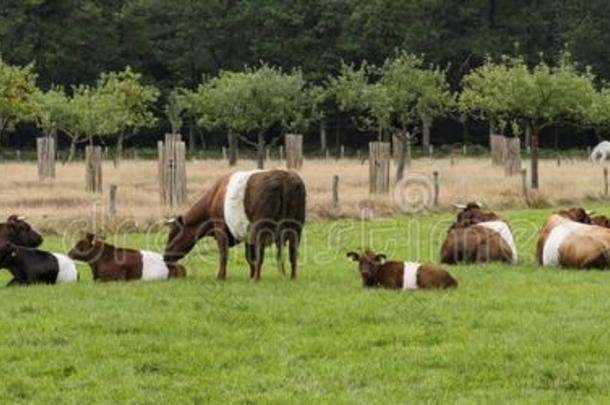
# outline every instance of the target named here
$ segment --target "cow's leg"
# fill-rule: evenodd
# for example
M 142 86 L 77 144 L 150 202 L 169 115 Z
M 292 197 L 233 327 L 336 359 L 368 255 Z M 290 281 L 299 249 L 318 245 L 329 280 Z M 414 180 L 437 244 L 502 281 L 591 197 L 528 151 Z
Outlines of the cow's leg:
M 264 259 L 265 245 L 263 240 L 257 238 L 255 245 L 255 273 L 254 280 L 259 281 L 261 277 L 261 271 Z
M 289 240 L 289 255 L 291 267 L 291 279 L 295 280 L 297 276 L 298 258 L 298 250 L 300 242 L 300 234 L 296 230 L 292 230 L 288 236 Z
M 226 235 L 221 235 L 216 237 L 219 253 L 219 271 L 217 277 L 218 280 L 226 280 L 227 269 L 228 257 L 228 241 Z
M 245 243 L 245 248 L 246 260 L 248 263 L 250 271 L 250 278 L 254 278 L 256 269 L 255 265 L 256 261 L 256 254 L 255 247 L 253 244 L 249 243 Z
M 282 230 L 279 230 L 277 233 L 275 243 L 276 241 L 276 261 L 279 272 L 283 275 L 286 275 L 284 263 L 283 250 L 285 243 L 284 236 Z

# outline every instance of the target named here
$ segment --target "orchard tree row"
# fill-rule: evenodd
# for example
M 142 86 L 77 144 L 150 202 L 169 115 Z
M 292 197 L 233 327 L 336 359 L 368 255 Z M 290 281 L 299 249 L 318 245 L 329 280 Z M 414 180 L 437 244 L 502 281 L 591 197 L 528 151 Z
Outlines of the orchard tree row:
M 128 68 L 120 72 L 103 73 L 94 86 L 82 85 L 65 88 L 54 86 L 45 92 L 38 87 L 33 66 L 19 67 L 0 62 L 0 137 L 21 121 L 35 122 L 45 136 L 65 135 L 71 139 L 70 160 L 79 142 L 92 143 L 95 137 L 115 137 L 119 159 L 123 141 L 142 128 L 154 126 L 162 111 L 175 132 L 180 132 L 184 119 L 191 119 L 203 128 L 227 133 L 231 165 L 236 162 L 238 145 L 242 143 L 256 148 L 259 168 L 263 166 L 266 147 L 281 140 L 281 136 L 270 140 L 268 135 L 272 128 L 280 128 L 279 134 L 306 131 L 309 126 L 322 124 L 327 110 L 337 108 L 350 116 L 358 127 L 376 132 L 380 141 L 394 135 L 405 143 L 407 159 L 412 141 L 421 137 L 424 147 L 430 142 L 429 128 L 436 118 L 450 116 L 469 116 L 475 119 L 488 121 L 493 131 L 517 136 L 526 135 L 532 154 L 532 187 L 538 187 L 538 139 L 540 131 L 547 126 L 567 124 L 590 128 L 604 128 L 610 124 L 610 87 L 599 83 L 590 68 L 577 65 L 566 51 L 552 64 L 542 60 L 531 67 L 520 57 L 487 58 L 482 65 L 463 77 L 460 92 L 452 92 L 448 83 L 446 69 L 425 63 L 422 57 L 403 52 L 377 66 L 365 63 L 358 66 L 343 64 L 338 73 L 320 85 L 308 83 L 299 69 L 285 71 L 265 64 L 238 72 L 224 71 L 213 77 L 205 77 L 195 90 L 178 88 L 163 97 L 158 89 L 142 82 L 142 75 Z M 405 153 L 400 153 L 396 179 L 401 179 L 405 163 Z

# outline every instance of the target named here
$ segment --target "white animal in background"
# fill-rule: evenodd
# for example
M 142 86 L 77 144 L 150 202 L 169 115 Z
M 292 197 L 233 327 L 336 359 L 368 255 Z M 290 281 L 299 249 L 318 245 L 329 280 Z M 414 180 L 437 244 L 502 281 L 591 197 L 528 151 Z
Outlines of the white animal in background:
M 602 141 L 594 148 L 592 152 L 590 157 L 593 162 L 599 162 L 606 161 L 606 160 L 610 155 L 610 142 L 608 141 Z

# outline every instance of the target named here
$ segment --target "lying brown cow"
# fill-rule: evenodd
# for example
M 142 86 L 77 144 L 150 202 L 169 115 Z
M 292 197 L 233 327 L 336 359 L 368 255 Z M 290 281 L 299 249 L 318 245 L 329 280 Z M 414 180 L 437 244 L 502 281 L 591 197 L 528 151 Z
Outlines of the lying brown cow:
M 94 234 L 87 234 L 84 239 L 80 240 L 69 253 L 69 257 L 75 260 L 87 262 L 91 268 L 94 280 L 101 281 L 134 280 L 152 280 L 185 277 L 186 271 L 180 264 L 168 264 L 163 261 L 162 255 L 154 252 L 120 248 L 115 247 L 100 240 Z
M 5 223 L 0 223 L 0 245 L 9 242 L 15 245 L 34 248 L 39 247 L 43 242 L 42 236 L 38 233 L 25 221 L 25 217 L 21 217 L 16 215 L 10 215 Z
M 392 289 L 412 290 L 419 289 L 443 289 L 457 287 L 458 283 L 448 272 L 441 268 L 430 264 L 422 264 L 413 262 L 387 261 L 385 254 L 377 254 L 370 250 L 365 250 L 361 253 L 351 252 L 347 253 L 348 258 L 359 263 L 359 268 L 363 281 L 365 287 L 380 287 Z
M 539 234 L 536 255 L 537 262 L 544 266 L 558 266 L 583 269 L 598 268 L 610 268 L 610 229 L 592 224 L 589 214 L 583 208 L 573 208 L 568 210 L 562 210 L 550 216 L 545 222 Z
M 440 254 L 442 263 L 453 264 L 463 262 L 467 263 L 474 262 L 485 262 L 500 261 L 516 263 L 517 259 L 517 248 L 511 230 L 507 222 L 499 215 L 493 212 L 484 212 L 479 203 L 470 203 L 466 205 L 455 205 L 463 210 L 458 213 L 456 222 L 450 228 L 447 236 L 441 247 Z
M 303 181 L 296 173 L 282 170 L 270 170 L 268 171 L 240 171 L 220 177 L 193 207 L 186 214 L 177 217 L 169 222 L 170 230 L 164 257 L 169 264 L 175 262 L 189 253 L 201 237 L 211 236 L 216 239 L 220 256 L 218 279 L 225 279 L 229 248 L 241 242 L 245 242 L 246 258 L 249 264 L 251 279 L 260 280 L 265 246 L 275 242 L 277 249 L 277 262 L 283 272 L 283 246 L 288 242 L 291 267 L 291 277 L 295 279 L 297 272 L 297 253 L 305 218 L 306 191 Z

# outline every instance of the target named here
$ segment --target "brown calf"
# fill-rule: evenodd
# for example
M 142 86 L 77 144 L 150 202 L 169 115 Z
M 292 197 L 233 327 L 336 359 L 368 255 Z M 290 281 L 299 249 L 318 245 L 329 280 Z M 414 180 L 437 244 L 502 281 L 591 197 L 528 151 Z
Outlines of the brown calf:
M 351 252 L 347 253 L 348 258 L 359 263 L 359 268 L 363 281 L 364 287 L 380 287 L 392 289 L 401 289 L 405 290 L 420 289 L 444 289 L 457 287 L 458 283 L 446 270 L 434 265 L 409 262 L 387 261 L 385 254 L 377 254 L 370 250 L 365 250 L 359 253 Z
M 165 263 L 161 254 L 148 251 L 142 251 L 115 247 L 102 241 L 92 234 L 87 234 L 85 238 L 79 241 L 69 253 L 69 257 L 76 260 L 87 262 L 92 270 L 93 278 L 100 281 L 135 280 L 139 279 L 148 280 L 186 277 L 186 271 L 183 266 L 173 263 Z

